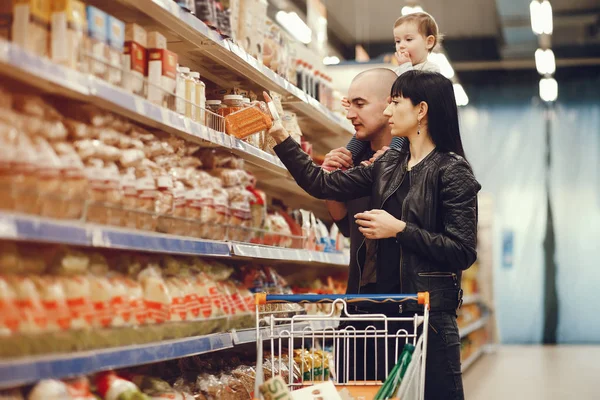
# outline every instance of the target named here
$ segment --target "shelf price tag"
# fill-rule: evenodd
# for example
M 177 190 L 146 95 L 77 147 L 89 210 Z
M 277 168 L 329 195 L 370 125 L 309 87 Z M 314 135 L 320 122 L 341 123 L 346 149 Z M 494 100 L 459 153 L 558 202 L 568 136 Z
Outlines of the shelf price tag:
M 18 230 L 17 225 L 15 221 L 12 217 L 8 216 L 4 216 L 0 215 L 0 238 L 7 239 L 18 239 Z

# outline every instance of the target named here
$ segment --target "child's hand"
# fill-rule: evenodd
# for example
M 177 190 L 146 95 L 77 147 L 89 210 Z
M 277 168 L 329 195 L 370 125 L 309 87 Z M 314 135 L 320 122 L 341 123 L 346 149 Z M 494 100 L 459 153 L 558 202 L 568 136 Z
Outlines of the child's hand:
M 409 53 L 406 51 L 401 51 L 403 52 L 397 51 L 395 54 L 397 60 L 400 66 L 406 63 L 412 63 Z
M 343 97 L 341 103 L 345 110 L 346 108 L 346 111 L 350 108 L 351 104 L 347 97 Z

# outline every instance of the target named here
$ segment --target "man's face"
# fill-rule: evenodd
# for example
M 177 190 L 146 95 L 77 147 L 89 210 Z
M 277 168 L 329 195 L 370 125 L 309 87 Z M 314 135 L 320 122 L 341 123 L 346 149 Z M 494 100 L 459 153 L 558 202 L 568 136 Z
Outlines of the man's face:
M 348 110 L 347 118 L 351 121 L 355 128 L 357 139 L 365 141 L 371 141 L 373 137 L 387 127 L 388 119 L 383 113 L 387 106 L 387 102 L 372 93 L 372 83 L 367 77 L 353 82 L 349 89 L 348 98 L 351 104 Z

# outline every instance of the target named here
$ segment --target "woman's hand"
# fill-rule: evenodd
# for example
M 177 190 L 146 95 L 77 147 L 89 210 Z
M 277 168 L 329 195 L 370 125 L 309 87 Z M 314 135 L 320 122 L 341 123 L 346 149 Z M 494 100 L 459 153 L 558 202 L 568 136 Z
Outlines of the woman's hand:
M 385 146 L 383 147 L 375 153 L 371 159 L 361 162 L 361 165 L 367 166 L 372 164 L 388 150 L 391 148 L 387 146 Z
M 355 215 L 356 221 L 359 226 L 359 231 L 368 239 L 379 239 L 392 238 L 405 229 L 406 223 L 395 218 L 386 211 L 379 209 L 376 209 L 364 212 Z
M 279 145 L 281 143 L 290 136 L 289 134 L 283 127 L 280 120 L 276 120 L 273 122 L 273 126 L 269 129 L 268 134 L 272 136 Z

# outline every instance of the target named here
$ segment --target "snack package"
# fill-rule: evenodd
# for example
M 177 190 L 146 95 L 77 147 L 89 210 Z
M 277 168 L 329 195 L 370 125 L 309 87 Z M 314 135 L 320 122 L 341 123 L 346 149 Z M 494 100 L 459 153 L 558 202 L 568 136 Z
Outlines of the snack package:
M 48 57 L 49 53 L 49 24 L 51 1 L 18 0 L 13 2 L 13 14 L 11 36 L 12 41 L 23 49 L 42 57 Z
M 107 77 L 108 66 L 107 29 L 109 15 L 95 7 L 87 5 L 86 10 L 88 34 L 86 49 L 86 55 L 89 65 L 89 72 L 103 80 Z
M 137 24 L 129 23 L 125 29 L 125 36 L 124 53 L 122 57 L 122 63 L 125 71 L 124 78 L 124 88 L 142 96 L 145 96 L 145 86 L 144 79 L 148 73 L 147 42 L 147 32 Z
M 122 54 L 124 50 L 125 32 L 125 26 L 124 22 L 108 14 L 107 23 L 107 56 L 109 68 L 108 73 L 108 82 L 120 86 L 122 82 L 123 76 Z

